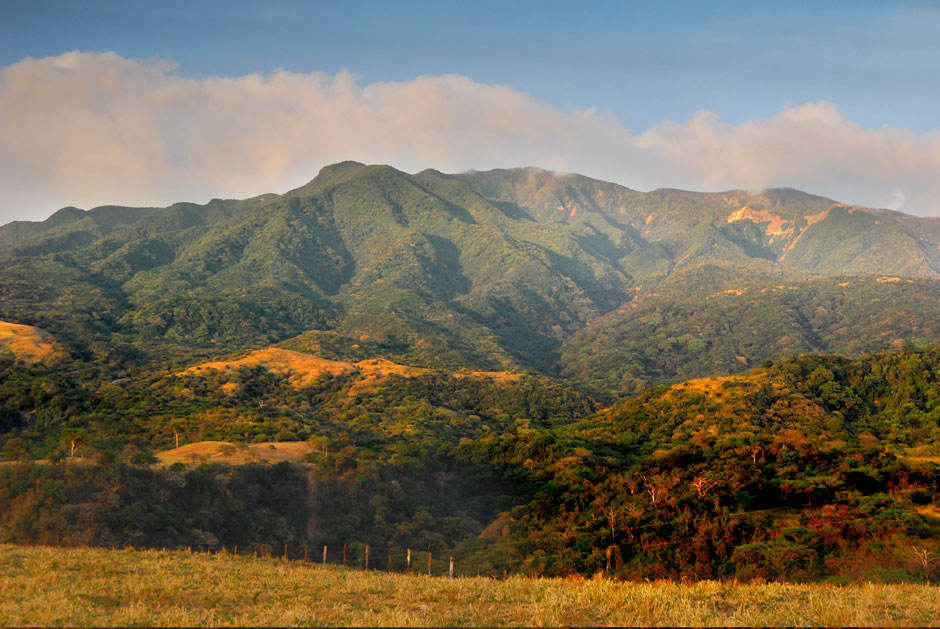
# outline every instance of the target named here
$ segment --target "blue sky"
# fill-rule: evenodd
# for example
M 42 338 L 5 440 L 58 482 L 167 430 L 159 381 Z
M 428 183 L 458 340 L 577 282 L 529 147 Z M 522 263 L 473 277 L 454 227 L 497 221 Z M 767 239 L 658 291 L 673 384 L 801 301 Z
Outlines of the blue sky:
M 919 131 L 939 128 L 936 105 L 940 99 L 940 3 L 848 2 L 494 2 L 485 0 L 433 2 L 349 1 L 264 3 L 253 1 L 4 1 L 0 23 L 0 63 L 7 65 L 27 56 L 44 57 L 72 50 L 113 51 L 130 58 L 167 57 L 179 62 L 181 75 L 240 75 L 282 68 L 296 72 L 349 70 L 366 82 L 407 80 L 421 75 L 462 74 L 480 82 L 508 85 L 557 106 L 596 107 L 613 112 L 630 129 L 642 129 L 665 118 L 684 121 L 699 109 L 710 109 L 732 123 L 776 113 L 783 104 L 823 100 L 838 104 L 848 117 L 867 126 L 903 126 Z
M 349 73 L 359 88 L 389 82 L 408 85 L 418 77 L 458 75 L 481 87 L 503 86 L 565 116 L 586 110 L 599 117 L 614 117 L 613 133 L 628 132 L 633 140 L 671 120 L 688 128 L 697 112 L 710 111 L 717 125 L 730 125 L 746 134 L 752 121 L 775 121 L 784 109 L 825 102 L 831 123 L 856 125 L 862 143 L 862 131 L 892 129 L 900 132 L 876 145 L 898 150 L 908 132 L 920 142 L 932 142 L 940 99 L 940 3 L 828 2 L 489 2 L 253 2 L 239 1 L 139 2 L 0 0 L 0 67 L 15 68 L 25 57 L 52 58 L 71 51 L 116 53 L 119 58 L 146 65 L 155 56 L 177 64 L 164 72 L 178 79 L 242 78 L 255 72 L 266 78 L 280 68 L 299 75 Z M 885 205 L 919 213 L 940 213 L 913 198 L 927 197 L 926 182 L 887 177 L 879 190 L 869 190 L 842 173 L 823 193 L 848 195 L 851 202 Z M 817 186 L 820 182 L 799 175 L 789 166 L 778 175 L 745 173 L 736 181 L 733 170 L 695 175 L 697 165 L 680 163 L 664 148 L 654 156 L 675 173 L 674 185 L 698 187 L 774 185 Z M 566 147 L 548 148 L 539 140 L 550 167 L 577 168 L 636 187 L 670 184 L 666 171 L 634 177 L 581 160 L 569 164 L 559 157 Z M 511 164 L 511 152 L 472 164 L 453 158 L 442 164 L 484 168 Z M 405 167 L 427 164 L 436 153 L 406 156 L 397 149 L 388 153 Z M 284 185 L 295 173 L 261 178 L 257 185 Z M 207 194 L 221 191 L 184 186 L 177 193 Z M 926 156 L 907 156 L 911 164 L 929 170 Z M 63 183 L 61 195 L 44 201 L 53 204 L 65 199 L 70 187 Z M 120 202 L 133 202 L 133 190 L 119 190 Z M 11 150 L 0 163 L 23 161 Z M 143 189 L 141 201 L 162 201 Z M 539 158 L 536 149 L 518 156 Z M 318 160 L 302 160 L 306 169 Z M 636 144 L 649 150 L 651 140 Z M 85 198 L 76 190 L 77 204 Z

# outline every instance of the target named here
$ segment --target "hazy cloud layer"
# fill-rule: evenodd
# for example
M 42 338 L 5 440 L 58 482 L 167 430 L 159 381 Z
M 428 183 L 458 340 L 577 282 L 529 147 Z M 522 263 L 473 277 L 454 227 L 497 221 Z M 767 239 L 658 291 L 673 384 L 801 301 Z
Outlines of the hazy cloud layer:
M 182 78 L 169 60 L 129 60 L 111 53 L 71 53 L 44 59 L 27 58 L 0 71 L 0 224 L 15 219 L 41 219 L 65 204 L 88 208 L 99 204 L 164 205 L 180 200 L 205 201 L 214 196 L 244 197 L 267 192 L 282 192 L 307 182 L 323 165 L 348 159 L 371 163 L 387 163 L 411 172 L 430 167 L 445 171 L 533 165 L 608 179 L 641 190 L 665 186 L 701 190 L 790 186 L 845 201 L 921 214 L 940 214 L 940 133 L 916 134 L 904 129 L 866 129 L 844 118 L 836 106 L 823 102 L 785 108 L 773 118 L 732 125 L 721 122 L 716 114 L 704 110 L 685 123 L 666 121 L 636 135 L 613 118 L 591 110 L 561 111 L 507 87 L 481 84 L 457 75 L 422 77 L 407 82 L 360 85 L 351 75 L 299 74 L 282 71 L 231 78 Z

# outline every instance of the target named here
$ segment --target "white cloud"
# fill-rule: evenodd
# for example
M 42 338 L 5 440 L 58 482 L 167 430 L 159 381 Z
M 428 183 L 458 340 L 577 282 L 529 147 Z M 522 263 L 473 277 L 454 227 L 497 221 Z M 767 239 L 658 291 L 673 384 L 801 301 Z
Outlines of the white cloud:
M 421 77 L 408 82 L 361 84 L 350 74 L 300 74 L 283 71 L 230 78 L 178 76 L 171 60 L 130 60 L 111 53 L 70 53 L 43 59 L 28 58 L 0 70 L 0 216 L 0 223 L 16 219 L 38 219 L 67 204 L 88 207 L 101 204 L 163 205 L 180 200 L 204 201 L 214 196 L 243 197 L 270 191 L 281 192 L 308 181 L 323 165 L 348 159 L 389 164 L 412 172 L 429 166 L 446 171 L 532 165 L 600 177 L 642 190 L 660 186 L 709 189 L 791 186 L 842 200 L 924 214 L 939 213 L 940 133 L 916 134 L 904 129 L 867 129 L 844 119 L 834 104 L 814 103 L 785 108 L 773 118 L 729 125 L 710 112 L 700 112 L 684 124 L 666 121 L 634 136 L 613 117 L 590 110 L 561 111 L 508 87 L 481 84 L 457 75 Z
M 940 214 L 940 177 L 940 132 L 915 134 L 906 129 L 896 128 L 867 129 L 844 118 L 837 106 L 826 101 L 785 108 L 773 118 L 734 125 L 720 122 L 714 113 L 705 111 L 698 113 L 684 125 L 666 121 L 654 126 L 636 138 L 636 144 L 663 157 L 689 180 L 698 180 L 707 188 L 743 187 L 757 189 L 775 186 L 790 186 L 849 202 L 876 207 L 886 207 L 919 214 Z

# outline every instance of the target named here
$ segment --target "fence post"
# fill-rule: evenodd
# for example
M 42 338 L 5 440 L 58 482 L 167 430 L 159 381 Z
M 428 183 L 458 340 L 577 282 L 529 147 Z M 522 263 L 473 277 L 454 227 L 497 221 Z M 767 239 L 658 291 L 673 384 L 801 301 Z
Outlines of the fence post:
M 327 545 L 324 545 L 323 550 L 322 564 L 324 565 L 326 564 L 327 556 Z
M 234 548 L 233 554 L 236 558 L 238 555 L 238 548 L 237 544 Z
M 428 575 L 430 576 L 432 573 L 432 554 L 430 550 L 428 552 Z
M 369 556 L 369 547 L 367 543 L 365 546 L 365 570 L 368 570 Z
M 343 544 L 343 566 L 346 567 L 347 561 L 347 544 Z
M 449 578 L 453 579 L 454 577 L 454 558 L 450 556 L 449 577 Z
M 284 551 L 284 559 L 287 560 L 288 558 L 288 546 L 285 542 Z
M 407 570 L 410 574 L 411 571 L 411 548 L 407 549 Z

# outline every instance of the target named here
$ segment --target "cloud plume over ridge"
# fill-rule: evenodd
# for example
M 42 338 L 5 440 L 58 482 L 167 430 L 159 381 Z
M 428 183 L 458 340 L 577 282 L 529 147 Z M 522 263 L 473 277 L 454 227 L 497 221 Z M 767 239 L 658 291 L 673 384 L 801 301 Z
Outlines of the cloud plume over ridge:
M 867 129 L 845 119 L 834 104 L 823 102 L 786 107 L 773 117 L 728 125 L 713 112 L 701 111 L 684 123 L 665 121 L 634 135 L 615 118 L 589 109 L 559 110 L 509 87 L 481 84 L 459 75 L 420 77 L 410 81 L 359 84 L 351 74 L 273 72 L 229 78 L 178 76 L 172 61 L 127 59 L 112 53 L 71 52 L 55 57 L 25 59 L 0 69 L 0 183 L 6 193 L 0 201 L 0 224 L 15 219 L 40 219 L 67 203 L 87 207 L 100 204 L 163 205 L 180 200 L 204 201 L 214 196 L 242 197 L 300 186 L 326 164 L 349 159 L 370 163 L 388 163 L 408 171 L 431 167 L 446 171 L 532 165 L 607 179 L 641 190 L 664 186 L 692 189 L 760 188 L 792 186 L 845 201 L 921 214 L 940 214 L 940 135 L 893 128 Z

